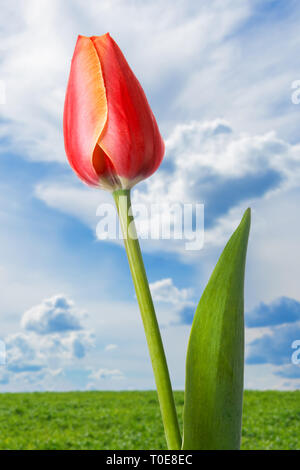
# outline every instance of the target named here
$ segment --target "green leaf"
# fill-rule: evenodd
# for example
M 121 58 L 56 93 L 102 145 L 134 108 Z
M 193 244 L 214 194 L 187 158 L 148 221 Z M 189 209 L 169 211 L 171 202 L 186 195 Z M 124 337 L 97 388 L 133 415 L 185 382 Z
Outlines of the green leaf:
M 240 224 L 228 242 L 213 272 L 199 303 L 194 319 L 189 341 L 186 366 L 186 380 L 184 414 L 184 426 L 183 449 L 194 450 L 240 449 L 243 392 L 244 358 L 244 277 L 246 256 L 251 216 L 251 210 L 247 209 Z

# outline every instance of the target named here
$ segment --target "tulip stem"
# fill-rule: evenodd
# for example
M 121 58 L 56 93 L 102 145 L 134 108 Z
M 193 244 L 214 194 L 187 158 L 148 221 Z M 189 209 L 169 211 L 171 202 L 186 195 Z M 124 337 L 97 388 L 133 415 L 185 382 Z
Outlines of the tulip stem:
M 132 277 L 140 309 L 148 346 L 153 369 L 164 427 L 168 449 L 173 450 L 181 449 L 181 438 L 178 421 L 169 373 L 159 328 L 150 291 L 139 243 L 136 232 L 134 219 L 131 213 L 131 207 L 130 190 L 117 190 L 113 194 L 120 220 L 128 259 Z

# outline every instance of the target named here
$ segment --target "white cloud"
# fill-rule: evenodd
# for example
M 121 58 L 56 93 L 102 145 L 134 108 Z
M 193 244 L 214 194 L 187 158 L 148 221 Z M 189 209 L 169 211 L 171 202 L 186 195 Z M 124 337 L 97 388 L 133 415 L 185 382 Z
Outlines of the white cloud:
M 4 364 L 5 364 L 6 360 L 6 347 L 5 343 L 1 338 L 0 340 L 0 366 Z
M 192 289 L 179 289 L 173 284 L 173 280 L 170 278 L 166 278 L 168 279 L 164 279 L 151 283 L 150 282 L 150 287 L 153 298 L 153 300 L 160 302 L 175 304 L 181 303 L 185 304 L 185 303 L 190 301 L 190 298 L 192 294 Z
M 22 318 L 21 325 L 25 330 L 32 331 L 39 334 L 45 334 L 78 330 L 82 329 L 80 321 L 81 316 L 78 311 L 75 310 L 73 302 L 62 294 L 43 300 L 41 304 L 35 306 L 25 312 Z
M 4 338 L 6 350 L 5 373 L 1 380 L 4 385 L 23 381 L 36 385 L 45 381 L 49 375 L 53 377 L 60 376 L 66 366 L 70 365 L 74 366 L 78 360 L 82 359 L 94 344 L 94 336 L 90 331 L 84 328 L 79 321 L 78 313 L 72 301 L 61 295 L 56 295 L 27 311 L 22 317 L 21 326 L 26 330 L 9 335 Z
M 290 186 L 299 184 L 300 170 L 300 145 L 292 145 L 278 138 L 274 132 L 258 135 L 235 132 L 228 122 L 219 119 L 211 121 L 194 121 L 187 124 L 181 124 L 177 125 L 166 141 L 166 165 L 171 165 L 171 169 L 167 171 L 161 170 L 154 175 L 151 180 L 146 181 L 147 189 L 146 194 L 139 190 L 139 198 L 151 198 L 151 200 L 157 200 L 163 197 L 173 201 L 185 201 L 200 197 L 202 201 L 212 199 L 218 195 L 218 186 L 224 187 L 227 180 L 229 197 L 231 197 L 229 184 L 237 186 L 240 191 L 231 202 L 221 213 L 216 215 L 221 215 L 244 199 L 251 199 L 262 196 L 270 190 L 277 189 L 280 185 L 280 181 L 275 181 L 273 186 L 269 187 L 266 182 L 263 188 L 247 188 L 243 189 L 236 185 L 245 177 L 253 179 L 253 185 L 260 181 L 259 177 L 266 172 L 275 172 Z
M 41 336 L 34 333 L 25 333 L 21 332 L 10 335 L 5 338 L 6 349 L 7 353 L 5 366 L 9 371 L 17 373 L 22 372 L 38 372 L 46 367 L 57 367 L 63 363 L 65 364 L 82 358 L 91 347 L 94 341 L 93 335 L 88 331 L 74 331 L 70 333 L 50 334 Z
M 289 171 L 283 162 L 285 155 L 299 163 L 299 147 L 295 146 L 295 153 L 286 142 L 276 137 L 274 132 L 258 135 L 248 135 L 244 133 L 235 133 L 229 122 L 221 119 L 211 121 L 192 121 L 186 124 L 178 124 L 166 141 L 166 145 L 168 157 L 175 163 L 177 171 L 189 172 L 193 169 L 197 172 L 208 168 L 221 175 L 238 177 L 247 174 L 256 172 L 258 168 L 262 170 L 270 168 Z
M 89 376 L 90 379 L 95 381 L 99 381 L 105 379 L 120 379 L 124 377 L 123 373 L 118 369 L 113 369 L 101 368 L 99 369 L 91 372 Z
M 44 365 L 40 359 L 40 353 L 36 349 L 33 343 L 34 338 L 24 333 L 16 333 L 5 338 L 6 350 L 7 355 L 6 358 L 6 367 L 8 371 L 15 373 L 20 373 L 25 372 L 32 373 L 39 372 L 43 369 Z
M 98 189 L 88 188 L 83 185 L 73 185 L 68 182 L 55 183 L 45 182 L 44 183 L 38 184 L 35 190 L 36 196 L 50 207 L 69 214 L 80 219 L 84 223 L 91 226 L 95 229 L 98 220 L 96 216 L 97 207 L 101 204 L 109 203 L 113 204 L 113 200 L 110 193 Z
M 167 325 L 189 322 L 190 324 L 192 315 L 195 310 L 195 302 L 192 300 L 193 292 L 192 288 L 186 288 L 180 289 L 174 285 L 172 278 L 167 278 L 150 283 L 150 288 L 154 302 L 161 304 L 158 309 L 158 318 L 160 325 L 164 327 Z M 188 311 L 188 321 L 184 316 L 184 312 L 186 316 Z
M 105 351 L 112 351 L 118 348 L 119 347 L 115 344 L 109 344 L 105 347 Z

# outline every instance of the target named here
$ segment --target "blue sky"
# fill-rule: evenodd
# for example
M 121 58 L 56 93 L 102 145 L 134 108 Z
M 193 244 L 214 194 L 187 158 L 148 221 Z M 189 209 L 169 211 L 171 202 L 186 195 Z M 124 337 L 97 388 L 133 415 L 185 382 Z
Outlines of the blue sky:
M 299 251 L 300 157 L 299 106 L 292 102 L 292 83 L 300 78 L 298 61 L 300 6 L 297 1 L 179 0 L 130 1 L 120 0 L 13 0 L 9 3 L 1 0 L 1 46 L 0 79 L 5 86 L 5 102 L 0 105 L 0 269 L 1 295 L 0 303 L 1 339 L 6 343 L 7 363 L 0 367 L 0 391 L 98 389 L 136 389 L 155 388 L 144 335 L 124 250 L 120 244 L 97 240 L 96 233 L 98 204 L 111 201 L 111 194 L 88 188 L 79 181 L 67 164 L 63 146 L 62 119 L 64 96 L 70 63 L 77 35 L 100 35 L 109 31 L 120 46 L 145 89 L 166 143 L 166 156 L 158 172 L 134 190 L 133 203 L 167 201 L 199 202 L 205 204 L 205 244 L 201 251 L 186 252 L 183 242 L 169 242 L 162 240 L 142 241 L 145 261 L 164 341 L 174 388 L 183 388 L 185 355 L 192 316 L 205 285 L 223 247 L 247 206 L 253 207 L 253 219 L 246 276 L 246 357 L 245 386 L 257 389 L 296 389 L 300 387 L 300 365 L 292 363 L 292 343 L 300 338 Z

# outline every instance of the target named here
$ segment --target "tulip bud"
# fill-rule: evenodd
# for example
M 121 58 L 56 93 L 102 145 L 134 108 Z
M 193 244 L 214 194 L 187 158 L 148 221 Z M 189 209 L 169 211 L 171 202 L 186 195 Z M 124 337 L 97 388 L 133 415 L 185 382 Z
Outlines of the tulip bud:
M 64 133 L 66 153 L 71 166 L 77 174 L 85 183 L 113 191 L 120 189 L 129 189 L 138 182 L 146 178 L 156 171 L 162 160 L 164 152 L 164 144 L 155 119 L 142 88 L 118 46 L 108 33 L 99 37 L 78 37 L 72 61 L 64 108 Z

